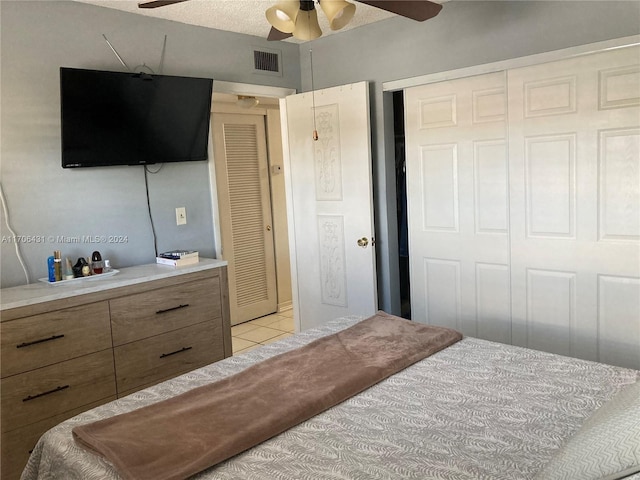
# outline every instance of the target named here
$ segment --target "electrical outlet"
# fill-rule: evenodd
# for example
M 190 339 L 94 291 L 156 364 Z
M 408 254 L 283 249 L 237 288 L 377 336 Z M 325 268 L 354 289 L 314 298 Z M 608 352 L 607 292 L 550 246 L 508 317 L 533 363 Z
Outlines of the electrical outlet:
M 176 224 L 179 225 L 187 225 L 186 208 L 184 207 L 179 207 L 175 209 L 176 213 Z

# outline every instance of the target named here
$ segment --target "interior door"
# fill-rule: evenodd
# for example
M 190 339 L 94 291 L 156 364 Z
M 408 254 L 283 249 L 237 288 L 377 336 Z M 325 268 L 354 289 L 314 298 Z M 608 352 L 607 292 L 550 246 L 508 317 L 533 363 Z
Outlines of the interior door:
M 532 348 L 640 369 L 640 48 L 631 47 L 508 71 L 510 135 L 513 321 L 514 343 Z
M 508 168 L 506 145 L 506 110 L 504 73 L 493 73 L 410 88 L 405 93 L 407 158 L 406 162 L 409 228 L 412 319 L 426 323 L 451 327 L 469 335 L 511 343 L 509 272 Z
M 222 258 L 228 262 L 230 312 L 232 326 L 277 311 L 277 294 L 275 260 L 264 117 L 259 115 L 247 115 L 214 113 L 212 121 L 215 166 L 221 227 Z
M 291 202 L 293 241 L 295 256 L 295 274 L 294 303 L 302 331 L 336 317 L 353 314 L 366 316 L 376 313 L 377 304 L 371 171 L 371 161 L 368 83 L 351 84 L 286 97 Z M 314 141 L 313 130 L 318 132 L 318 139 Z

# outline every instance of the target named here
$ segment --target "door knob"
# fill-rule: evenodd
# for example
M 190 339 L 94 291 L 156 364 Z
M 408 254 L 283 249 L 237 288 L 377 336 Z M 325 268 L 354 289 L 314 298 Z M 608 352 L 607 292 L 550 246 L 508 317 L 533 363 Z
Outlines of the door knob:
M 360 247 L 365 248 L 368 246 L 369 242 L 369 240 L 365 237 L 363 237 L 357 240 L 357 245 Z
M 267 231 L 271 231 L 272 228 L 271 225 L 267 225 L 266 228 Z

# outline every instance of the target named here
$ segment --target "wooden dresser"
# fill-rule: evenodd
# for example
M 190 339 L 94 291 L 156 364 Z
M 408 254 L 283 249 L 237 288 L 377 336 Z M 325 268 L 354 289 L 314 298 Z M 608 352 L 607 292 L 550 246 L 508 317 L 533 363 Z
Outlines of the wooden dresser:
M 42 283 L 1 290 L 0 354 L 1 432 L 1 479 L 8 480 L 18 479 L 31 450 L 44 432 L 62 421 L 86 410 L 231 355 L 231 342 L 226 261 L 201 259 L 201 263 L 178 268 L 158 265 L 146 265 L 122 269 L 117 275 L 99 280 L 87 280 L 75 285 L 49 285 Z

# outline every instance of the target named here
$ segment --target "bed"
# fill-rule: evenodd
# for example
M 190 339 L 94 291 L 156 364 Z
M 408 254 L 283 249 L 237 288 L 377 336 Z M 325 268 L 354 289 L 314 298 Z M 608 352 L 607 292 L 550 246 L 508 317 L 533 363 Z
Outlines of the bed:
M 640 479 L 640 372 L 632 370 L 467 337 L 404 369 L 360 393 L 262 443 L 193 476 L 194 479 L 300 480 L 339 479 L 567 479 Z M 71 429 L 171 398 L 242 371 L 256 363 L 303 346 L 362 322 L 362 317 L 343 317 L 270 345 L 210 365 L 78 415 L 49 430 L 38 442 L 21 477 L 25 480 L 48 479 L 122 479 L 112 463 L 85 450 L 74 442 Z

